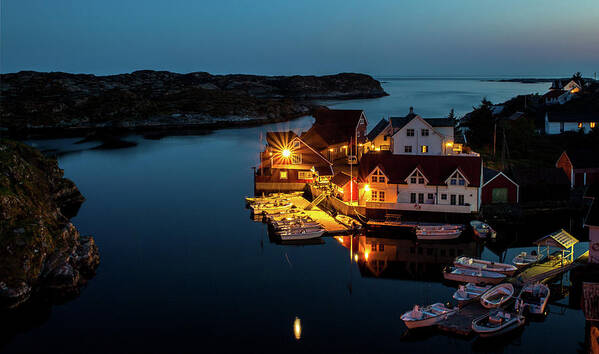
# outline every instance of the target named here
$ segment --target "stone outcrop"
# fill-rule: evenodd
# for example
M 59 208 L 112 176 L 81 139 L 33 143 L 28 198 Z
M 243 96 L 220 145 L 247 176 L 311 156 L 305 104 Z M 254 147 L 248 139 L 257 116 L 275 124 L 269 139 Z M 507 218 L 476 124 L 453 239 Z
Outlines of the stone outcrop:
M 63 177 L 63 171 L 59 169 L 56 160 L 45 157 L 37 150 L 23 144 L 7 140 L 0 140 L 0 307 L 14 307 L 26 301 L 33 295 L 39 292 L 49 292 L 53 295 L 63 295 L 76 293 L 79 289 L 94 273 L 99 261 L 98 249 L 92 236 L 81 236 L 73 224 L 69 222 L 68 215 L 78 208 L 84 199 L 73 182 Z
M 266 76 L 244 75 L 213 75 L 203 72 L 183 74 L 161 71 L 145 71 L 106 76 L 60 73 L 44 73 L 27 71 L 0 75 L 0 130 L 17 131 L 41 129 L 84 129 L 113 128 L 136 129 L 164 127 L 217 127 L 268 123 L 287 120 L 312 113 L 317 106 L 310 101 L 318 99 L 340 99 L 380 97 L 386 95 L 379 82 L 368 75 L 348 73 L 325 76 Z

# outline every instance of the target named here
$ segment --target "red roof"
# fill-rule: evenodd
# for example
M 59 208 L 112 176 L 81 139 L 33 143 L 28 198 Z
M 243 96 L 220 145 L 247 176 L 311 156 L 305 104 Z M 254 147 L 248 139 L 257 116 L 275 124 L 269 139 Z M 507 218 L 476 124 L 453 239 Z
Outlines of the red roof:
M 316 122 L 310 129 L 301 136 L 304 141 L 311 146 L 319 150 L 325 149 L 332 145 L 342 143 L 349 144 L 350 140 L 355 136 L 359 120 L 363 113 L 363 110 L 333 110 L 324 108 L 315 113 Z
M 383 168 L 382 169 L 389 179 L 389 183 L 396 184 L 406 184 L 406 179 L 415 168 L 419 168 L 431 185 L 446 185 L 446 180 L 458 169 L 469 182 L 469 186 L 476 187 L 480 186 L 482 159 L 478 156 L 449 156 L 433 155 L 429 156 L 425 155 L 395 155 L 388 152 L 379 152 L 365 154 L 360 161 L 359 170 L 359 176 L 362 181 L 378 166 Z

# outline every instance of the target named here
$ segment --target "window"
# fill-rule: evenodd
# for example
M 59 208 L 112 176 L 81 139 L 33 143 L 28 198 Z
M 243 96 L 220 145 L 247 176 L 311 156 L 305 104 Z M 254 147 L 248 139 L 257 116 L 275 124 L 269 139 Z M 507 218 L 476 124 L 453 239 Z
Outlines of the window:
M 373 201 L 377 201 L 378 199 L 378 191 L 372 190 L 371 193 L 371 200 Z
M 428 153 L 428 149 L 429 150 L 427 145 L 422 145 L 421 148 L 421 152 L 424 153 Z
M 415 254 L 415 247 L 410 247 L 410 254 Z
M 416 203 L 416 193 L 411 193 L 410 196 L 410 202 L 412 203 Z
M 373 173 L 371 177 L 371 182 L 374 183 L 385 183 L 386 179 L 382 172 L 378 169 L 376 169 Z
M 410 183 L 415 184 L 417 183 L 417 177 L 411 177 L 410 179 Z
M 280 179 L 288 179 L 288 172 L 286 171 L 280 171 Z
M 384 200 L 385 202 L 385 192 L 383 191 L 379 191 L 379 201 L 383 202 Z
M 302 162 L 302 154 L 292 154 L 291 156 L 291 160 L 292 164 L 301 164 Z
M 441 200 L 447 200 L 447 194 L 441 194 Z
M 435 198 L 434 197 L 433 193 L 428 193 L 427 199 L 431 200 Z
M 441 249 L 440 252 L 440 256 L 444 256 L 442 257 L 446 256 L 446 251 L 445 249 Z
M 421 136 L 429 136 L 429 130 L 427 129 L 422 129 L 421 132 Z
M 578 123 L 578 128 L 582 128 L 583 127 L 583 123 L 581 122 Z
M 306 180 L 311 179 L 313 178 L 312 173 L 311 171 L 298 171 L 298 179 L 302 180 Z
M 452 205 L 456 205 L 456 195 L 452 194 L 451 196 L 450 194 L 450 204 Z
M 376 244 L 372 244 L 371 246 L 371 250 L 372 252 L 376 252 L 377 248 Z
M 380 252 L 384 251 L 384 244 L 379 244 L 379 250 Z
M 297 140 L 295 140 L 293 144 L 294 149 L 295 148 L 299 148 L 300 146 L 300 142 Z
M 412 137 L 415 135 L 414 130 L 415 129 L 407 129 L 406 131 L 406 135 Z
M 423 254 L 423 248 L 422 247 L 418 247 L 418 254 L 421 255 Z
M 424 193 L 419 193 L 418 196 L 418 203 L 422 204 L 423 202 L 424 204 Z
M 460 205 L 464 205 L 464 195 L 459 195 L 458 198 L 458 204 Z
M 596 126 L 596 122 L 590 122 L 590 128 L 595 128 Z
M 466 183 L 465 179 L 462 177 L 460 173 L 456 171 L 450 178 L 449 180 L 449 184 L 452 185 L 457 185 L 464 186 Z
M 410 183 L 413 184 L 425 184 L 425 178 L 419 170 L 415 170 L 413 174 L 410 177 Z
M 410 145 L 406 145 L 404 148 L 404 152 L 407 153 L 412 153 L 412 146 Z
M 420 184 L 424 184 L 424 182 L 425 182 L 423 177 L 421 177 L 418 179 L 418 183 Z

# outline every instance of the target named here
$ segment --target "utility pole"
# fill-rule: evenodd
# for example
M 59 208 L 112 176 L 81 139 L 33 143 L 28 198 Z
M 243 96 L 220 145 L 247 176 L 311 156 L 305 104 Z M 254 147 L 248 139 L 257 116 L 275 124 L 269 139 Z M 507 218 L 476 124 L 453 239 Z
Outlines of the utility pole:
M 497 124 L 495 121 L 494 126 L 493 143 L 493 156 L 495 159 L 496 153 L 496 136 Z

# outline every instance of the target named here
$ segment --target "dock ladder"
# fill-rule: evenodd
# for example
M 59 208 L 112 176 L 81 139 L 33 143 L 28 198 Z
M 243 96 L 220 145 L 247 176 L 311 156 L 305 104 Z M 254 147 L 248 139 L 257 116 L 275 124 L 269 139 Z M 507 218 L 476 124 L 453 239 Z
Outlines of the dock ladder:
M 308 205 L 303 209 L 306 210 L 310 210 L 315 206 L 322 202 L 326 198 L 328 194 L 323 192 L 318 196 Z

